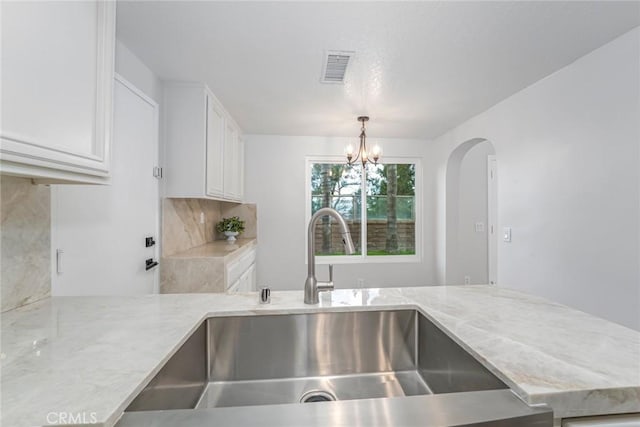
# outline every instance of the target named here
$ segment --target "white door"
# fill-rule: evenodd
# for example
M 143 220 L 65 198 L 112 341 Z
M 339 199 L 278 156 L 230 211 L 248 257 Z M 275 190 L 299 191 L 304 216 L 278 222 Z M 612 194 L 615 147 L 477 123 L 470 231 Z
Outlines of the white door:
M 153 169 L 158 163 L 158 105 L 123 79 L 117 76 L 114 89 L 114 119 L 112 173 L 111 186 L 52 186 L 52 234 L 53 270 L 52 295 L 124 295 L 156 293 L 158 289 L 158 267 L 146 271 L 145 260 L 149 258 L 157 259 L 158 245 L 146 248 L 145 237 L 152 237 L 158 243 L 159 217 L 159 182 L 153 175 Z
M 497 284 L 497 225 L 497 170 L 496 157 L 491 154 L 488 158 L 488 166 L 487 171 L 488 177 L 488 206 L 488 261 L 489 283 L 494 285 Z

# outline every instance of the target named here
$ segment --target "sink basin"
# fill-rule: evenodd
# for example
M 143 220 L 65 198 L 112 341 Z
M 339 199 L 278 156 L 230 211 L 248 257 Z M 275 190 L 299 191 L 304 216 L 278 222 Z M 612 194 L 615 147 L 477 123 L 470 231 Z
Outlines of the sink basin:
M 375 398 L 382 398 L 497 389 L 508 387 L 416 310 L 370 311 L 209 318 L 197 331 L 127 410 L 206 408 Z
M 376 406 L 376 402 L 396 402 L 384 412 L 404 414 L 412 410 L 424 411 L 431 405 L 441 411 L 446 407 L 469 406 L 468 401 L 477 402 L 479 412 L 493 406 L 536 418 L 539 424 L 510 424 L 543 426 L 540 420 L 551 420 L 549 408 L 530 408 L 515 397 L 504 383 L 417 310 L 392 310 L 387 311 L 372 311 L 218 317 L 206 320 L 171 358 L 161 370 L 128 407 L 120 425 L 134 425 L 141 420 L 132 415 L 143 412 L 163 417 L 176 413 L 201 420 L 202 424 L 233 425 L 246 417 L 246 409 L 275 405 L 279 408 L 334 405 L 341 417 L 361 413 L 357 403 Z M 420 396 L 432 398 L 422 403 L 414 399 Z M 481 399 L 473 399 L 474 393 L 484 393 Z M 148 425 L 165 425 L 156 419 Z M 298 414 L 295 421 L 302 423 L 303 415 Z M 452 397 L 435 400 L 443 394 Z M 195 408 L 200 411 L 175 411 Z M 167 425 L 177 422 L 173 417 Z M 440 414 L 435 421 L 443 422 Z M 319 425 L 315 419 L 309 424 Z

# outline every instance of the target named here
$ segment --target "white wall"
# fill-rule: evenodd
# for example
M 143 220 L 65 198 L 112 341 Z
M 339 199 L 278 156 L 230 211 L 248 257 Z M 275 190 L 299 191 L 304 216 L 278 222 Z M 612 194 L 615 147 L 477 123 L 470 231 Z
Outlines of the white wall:
M 513 230 L 512 243 L 500 242 L 498 250 L 498 284 L 537 294 L 640 330 L 640 141 L 640 84 L 640 28 L 630 32 L 509 98 L 438 138 L 435 143 L 437 165 L 431 177 L 436 183 L 438 205 L 432 231 L 436 234 L 438 279 L 444 278 L 446 217 L 444 200 L 447 157 L 458 145 L 474 138 L 486 138 L 495 146 L 498 166 L 498 227 L 510 226 Z
M 257 203 L 258 219 L 258 251 L 257 274 L 259 285 L 267 284 L 274 289 L 289 289 L 302 290 L 307 273 L 305 238 L 306 234 L 305 213 L 305 157 L 317 155 L 341 155 L 347 142 L 354 143 L 358 138 L 293 137 L 289 136 L 247 135 L 246 140 L 246 201 Z M 409 286 L 433 284 L 433 255 L 432 238 L 423 235 L 423 262 L 416 263 L 335 265 L 334 280 L 337 288 L 358 288 L 358 279 L 364 279 L 364 287 Z M 423 168 L 431 167 L 427 157 L 425 140 L 375 140 L 383 146 L 385 156 L 417 157 L 423 159 Z M 320 280 L 327 280 L 327 266 L 318 266 L 317 275 Z M 429 200 L 432 194 L 430 187 L 424 191 Z
M 453 277 L 447 277 L 447 284 L 463 284 L 465 276 L 469 276 L 471 284 L 488 284 L 488 247 L 487 234 L 488 212 L 487 199 L 488 195 L 487 178 L 487 157 L 495 152 L 490 142 L 484 141 L 472 147 L 462 159 L 459 171 L 457 253 L 456 267 Z M 479 222 L 484 223 L 483 232 L 476 232 L 475 225 Z
M 115 62 L 115 71 L 123 77 L 156 102 L 160 104 L 162 99 L 162 82 L 154 72 L 150 69 L 131 51 L 121 42 L 118 39 L 116 43 Z

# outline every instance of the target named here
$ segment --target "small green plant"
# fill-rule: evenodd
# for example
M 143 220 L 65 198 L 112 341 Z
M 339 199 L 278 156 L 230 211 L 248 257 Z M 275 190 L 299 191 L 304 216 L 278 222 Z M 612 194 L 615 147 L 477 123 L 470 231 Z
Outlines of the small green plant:
M 216 226 L 216 230 L 221 233 L 226 231 L 242 233 L 245 228 L 245 222 L 237 216 L 235 216 L 228 218 L 223 218 L 222 221 L 218 222 Z

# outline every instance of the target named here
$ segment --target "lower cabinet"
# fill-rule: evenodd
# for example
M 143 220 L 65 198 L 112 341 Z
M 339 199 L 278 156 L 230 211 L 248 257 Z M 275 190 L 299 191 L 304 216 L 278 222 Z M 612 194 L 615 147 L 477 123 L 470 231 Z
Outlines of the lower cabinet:
M 256 276 L 255 272 L 256 248 L 255 241 L 246 241 L 250 239 L 238 239 L 242 241 L 232 249 L 226 241 L 219 240 L 195 247 L 188 250 L 161 258 L 160 267 L 160 293 L 211 293 L 234 292 L 246 292 L 255 290 Z
M 248 292 L 256 290 L 255 264 L 252 264 L 247 271 L 245 271 L 241 277 L 237 280 L 228 288 L 228 292 Z
M 256 270 L 255 265 L 256 251 L 253 247 L 247 253 L 242 255 L 238 259 L 228 263 L 226 267 L 226 288 L 227 292 L 247 292 L 256 290 Z

